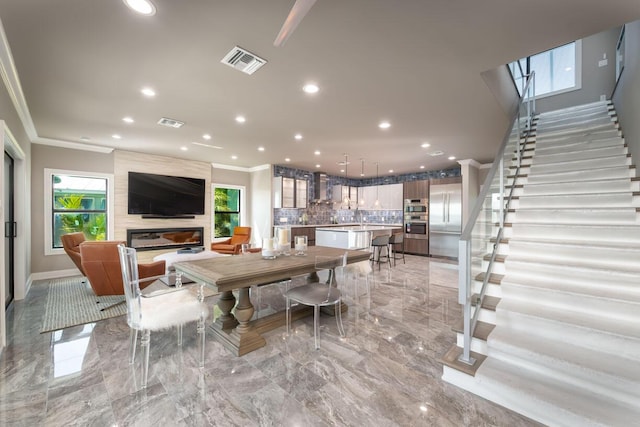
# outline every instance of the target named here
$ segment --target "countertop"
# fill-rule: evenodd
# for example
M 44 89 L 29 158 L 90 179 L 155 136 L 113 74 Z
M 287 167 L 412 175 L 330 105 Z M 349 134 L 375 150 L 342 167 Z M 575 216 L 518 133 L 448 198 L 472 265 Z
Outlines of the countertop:
M 312 227 L 317 228 L 333 228 L 356 227 L 360 227 L 360 223 L 352 223 L 330 224 L 309 224 L 305 225 L 297 224 L 291 224 L 291 225 L 283 223 L 274 226 L 286 226 L 288 225 L 292 228 Z M 404 226 L 400 223 L 391 223 L 393 224 L 385 223 L 368 223 L 362 227 L 370 227 L 369 230 L 371 230 L 371 227 L 386 227 L 386 229 L 393 228 L 401 228 Z
M 388 230 L 402 228 L 402 225 L 379 225 L 372 224 L 363 226 L 357 225 L 343 226 L 323 227 L 316 227 L 316 229 L 320 231 L 343 232 L 356 232 L 379 231 Z

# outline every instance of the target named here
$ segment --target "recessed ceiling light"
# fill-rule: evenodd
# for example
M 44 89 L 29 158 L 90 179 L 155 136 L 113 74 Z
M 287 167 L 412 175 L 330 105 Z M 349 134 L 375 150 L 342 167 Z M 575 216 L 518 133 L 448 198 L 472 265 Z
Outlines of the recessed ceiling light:
M 156 93 L 154 90 L 148 87 L 145 87 L 141 89 L 141 92 L 144 96 L 149 97 L 155 97 Z
M 285 158 L 285 162 L 289 162 L 292 160 L 289 158 Z
M 424 165 L 419 165 L 421 166 L 418 168 L 423 169 L 426 167 Z
M 297 134 L 293 137 L 297 140 L 299 140 L 303 139 L 303 136 L 302 135 L 298 133 L 299 134 Z
M 244 123 L 246 122 L 246 118 L 244 116 L 238 115 L 240 116 L 236 116 L 236 119 L 235 117 L 236 122 L 240 123 Z
M 314 83 L 308 83 L 303 86 L 303 91 L 306 93 L 310 94 L 314 94 L 318 92 L 319 91 L 319 87 Z
M 181 149 L 180 150 L 184 151 L 188 151 L 188 147 L 184 146 L 183 146 L 179 148 Z
M 236 160 L 237 160 L 238 156 L 237 158 L 237 155 L 233 155 L 232 154 L 231 159 Z
M 379 126 L 380 129 L 387 129 L 391 127 L 391 124 L 387 121 L 382 121 L 384 122 L 380 122 L 378 126 Z
M 316 168 L 320 168 L 322 166 L 320 164 L 316 164 L 315 166 Z
M 210 140 L 212 138 L 210 134 L 204 134 L 203 133 L 202 138 L 206 140 Z
M 344 173 L 345 171 L 346 170 L 342 169 L 341 168 L 340 173 Z
M 390 168 L 389 173 L 393 173 L 394 171 L 395 170 L 391 169 Z
M 422 143 L 421 146 L 422 148 L 426 148 L 430 147 L 430 144 L 425 142 L 426 143 Z
M 258 146 L 258 151 L 264 152 L 265 150 L 265 148 L 261 146 L 259 148 Z
M 454 156 L 450 156 L 449 155 L 448 160 L 454 160 L 457 158 Z
M 316 150 L 315 152 L 314 150 L 314 155 L 319 155 L 322 153 L 318 150 Z
M 127 116 L 122 119 L 125 122 L 131 124 L 129 123 L 134 123 L 134 119 L 128 116 Z
M 124 4 L 132 10 L 137 13 L 141 15 L 147 16 L 151 16 L 155 15 L 156 11 L 155 7 L 151 1 L 147 0 L 123 0 Z
M 112 138 L 117 139 L 118 139 L 118 140 L 122 138 L 122 136 L 118 134 L 114 134 L 113 133 Z

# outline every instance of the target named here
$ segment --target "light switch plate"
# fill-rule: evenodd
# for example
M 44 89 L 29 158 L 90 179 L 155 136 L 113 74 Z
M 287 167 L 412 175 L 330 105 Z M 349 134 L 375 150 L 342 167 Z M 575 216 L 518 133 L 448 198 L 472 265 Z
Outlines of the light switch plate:
M 598 64 L 599 67 L 603 67 L 608 65 L 608 61 L 607 59 L 603 59 L 599 61 Z

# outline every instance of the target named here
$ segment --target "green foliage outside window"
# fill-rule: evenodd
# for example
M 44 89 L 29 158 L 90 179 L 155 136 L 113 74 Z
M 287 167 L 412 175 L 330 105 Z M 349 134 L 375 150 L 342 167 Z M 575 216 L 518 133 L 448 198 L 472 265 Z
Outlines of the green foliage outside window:
M 234 228 L 240 224 L 240 189 L 220 188 L 216 187 L 214 193 L 214 225 L 215 237 L 231 237 Z

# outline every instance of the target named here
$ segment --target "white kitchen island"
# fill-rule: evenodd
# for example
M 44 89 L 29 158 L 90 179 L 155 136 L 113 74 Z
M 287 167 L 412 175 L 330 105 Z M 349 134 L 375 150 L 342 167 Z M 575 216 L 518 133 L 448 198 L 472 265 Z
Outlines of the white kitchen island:
M 323 246 L 330 247 L 353 250 L 366 250 L 370 248 L 371 240 L 378 235 L 390 235 L 394 232 L 402 232 L 401 226 L 389 226 L 365 225 L 363 226 L 355 226 L 316 228 L 316 246 Z

